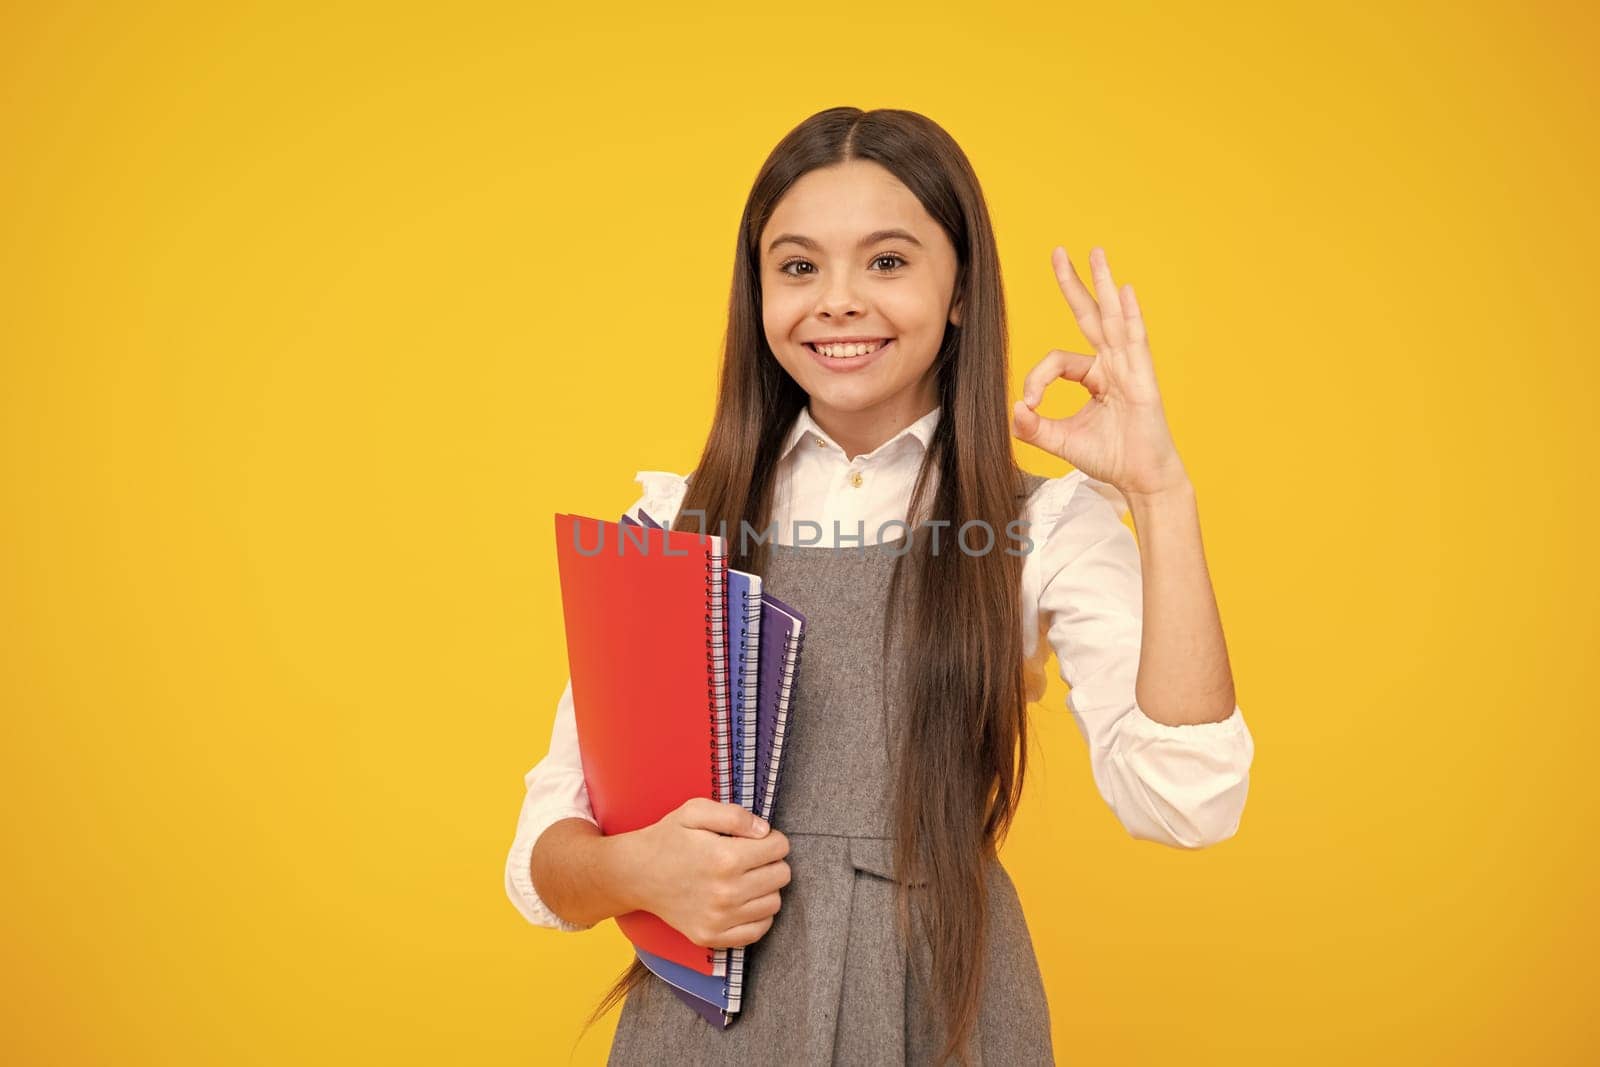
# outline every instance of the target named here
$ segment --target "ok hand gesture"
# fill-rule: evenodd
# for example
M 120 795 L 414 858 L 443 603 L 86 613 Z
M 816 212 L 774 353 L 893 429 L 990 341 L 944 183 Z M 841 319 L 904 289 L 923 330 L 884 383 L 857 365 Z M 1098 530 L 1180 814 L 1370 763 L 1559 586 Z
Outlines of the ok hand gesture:
M 1114 286 L 1103 248 L 1092 248 L 1090 266 L 1099 303 L 1082 284 L 1063 247 L 1051 251 L 1057 280 L 1083 334 L 1096 351 L 1095 356 L 1053 349 L 1026 374 L 1023 399 L 1013 404 L 1013 433 L 1017 438 L 1059 456 L 1092 478 L 1109 483 L 1126 494 L 1151 494 L 1182 485 L 1188 478 L 1168 429 L 1141 314 L 1131 285 Z M 1047 385 L 1060 377 L 1081 383 L 1092 399 L 1071 416 L 1063 419 L 1043 418 L 1036 411 Z

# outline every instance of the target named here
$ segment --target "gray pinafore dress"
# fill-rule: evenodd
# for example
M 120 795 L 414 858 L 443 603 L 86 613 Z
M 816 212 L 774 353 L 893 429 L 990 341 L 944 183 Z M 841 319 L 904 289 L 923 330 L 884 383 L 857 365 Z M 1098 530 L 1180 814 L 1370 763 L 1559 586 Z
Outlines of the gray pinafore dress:
M 770 545 L 764 588 L 808 617 L 774 823 L 789 838 L 791 876 L 772 926 L 747 952 L 743 1009 L 731 1027 L 718 1031 L 678 999 L 663 981 L 651 975 L 625 999 L 607 1064 L 829 1065 L 934 1063 L 945 1034 L 929 979 L 931 958 L 925 942 L 907 946 L 897 927 L 891 817 L 894 774 L 879 703 L 883 692 L 879 653 L 885 622 L 900 636 L 899 612 L 886 610 L 885 596 L 902 537 L 866 548 Z M 989 911 L 986 968 L 979 1018 L 967 1048 L 968 1063 L 991 1067 L 1054 1063 L 1048 1006 L 1032 943 L 1013 884 L 1002 865 L 993 861 L 988 870 Z M 1029 494 L 1044 478 L 1025 473 Z M 889 714 L 899 714 L 898 701 L 888 701 Z

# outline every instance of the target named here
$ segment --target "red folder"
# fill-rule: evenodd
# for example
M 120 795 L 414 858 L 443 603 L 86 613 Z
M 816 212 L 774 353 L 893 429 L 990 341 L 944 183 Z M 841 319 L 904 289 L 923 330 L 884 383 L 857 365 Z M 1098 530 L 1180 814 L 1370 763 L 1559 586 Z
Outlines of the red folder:
M 573 702 L 583 769 L 592 810 L 604 835 L 628 832 L 652 824 L 693 796 L 714 799 L 731 766 L 731 747 L 718 720 L 719 699 L 725 709 L 727 696 L 725 615 L 726 561 L 720 537 L 609 522 L 582 516 L 557 514 L 555 529 Z M 652 913 L 640 910 L 616 917 L 621 930 L 635 946 L 704 974 L 715 974 L 715 951 L 693 942 Z

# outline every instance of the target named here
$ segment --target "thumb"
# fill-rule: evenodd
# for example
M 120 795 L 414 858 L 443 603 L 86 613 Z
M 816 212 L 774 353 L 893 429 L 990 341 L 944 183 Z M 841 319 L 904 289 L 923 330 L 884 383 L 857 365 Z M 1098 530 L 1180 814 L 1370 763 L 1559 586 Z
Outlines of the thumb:
M 740 805 L 713 801 L 706 798 L 693 798 L 682 807 L 684 825 L 722 834 L 758 838 L 766 836 L 770 828 L 768 823 Z
M 1038 415 L 1022 400 L 1016 400 L 1013 405 L 1012 427 L 1014 435 L 1024 442 L 1032 442 L 1036 435 L 1041 421 Z

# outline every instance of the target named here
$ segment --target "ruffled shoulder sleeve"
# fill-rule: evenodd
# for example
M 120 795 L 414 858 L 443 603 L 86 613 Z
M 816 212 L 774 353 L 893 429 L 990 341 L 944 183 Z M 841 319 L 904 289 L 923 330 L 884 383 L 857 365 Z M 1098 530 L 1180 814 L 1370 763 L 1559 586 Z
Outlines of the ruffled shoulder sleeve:
M 635 479 L 642 488 L 642 494 L 627 510 L 628 515 L 636 515 L 640 507 L 661 525 L 670 525 L 677 515 L 685 495 L 688 476 L 666 471 L 643 470 L 636 473 Z
M 1131 509 L 1126 497 L 1114 485 L 1091 477 L 1078 469 L 1063 475 L 1045 480 L 1037 486 L 1028 501 L 1027 510 L 1035 543 L 1039 542 L 1070 516 L 1068 511 L 1079 512 L 1093 508 L 1093 503 L 1083 495 L 1092 492 L 1095 496 L 1111 505 L 1111 513 L 1119 520 L 1127 516 Z
M 1107 536 L 1112 525 L 1120 524 L 1118 506 L 1126 508 L 1126 501 L 1112 485 L 1092 479 L 1075 469 L 1066 474 L 1041 481 L 1030 494 L 1024 510 L 1030 542 L 1022 573 L 1022 593 L 1024 612 L 1024 642 L 1029 700 L 1040 698 L 1046 682 L 1042 657 L 1049 651 L 1040 643 L 1050 618 L 1040 610 L 1049 581 L 1060 569 L 1064 559 L 1073 556 L 1082 546 Z
M 1074 470 L 1064 475 L 1047 479 L 1038 485 L 1029 498 L 1025 511 L 1034 548 L 1029 560 L 1030 564 L 1046 563 L 1044 549 L 1049 546 L 1049 556 L 1059 557 L 1068 540 L 1082 536 L 1092 539 L 1103 538 L 1108 531 L 1108 523 L 1120 524 L 1130 511 L 1129 503 L 1121 492 L 1111 484 L 1092 478 L 1080 471 Z M 1042 585 L 1045 574 L 1038 573 Z

